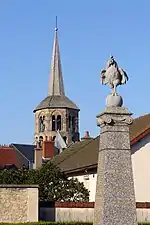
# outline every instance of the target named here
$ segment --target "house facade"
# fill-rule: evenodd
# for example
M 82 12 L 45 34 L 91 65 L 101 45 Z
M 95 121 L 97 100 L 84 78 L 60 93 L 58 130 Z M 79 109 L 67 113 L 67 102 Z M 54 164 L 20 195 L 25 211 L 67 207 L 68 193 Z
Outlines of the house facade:
M 133 175 L 134 181 L 134 185 L 136 200 L 136 202 L 150 202 L 150 172 L 149 168 L 150 150 L 150 134 L 149 134 L 141 140 L 133 145 L 131 149 L 132 153 L 131 157 L 132 161 Z M 90 197 L 89 201 L 94 202 L 95 200 L 96 187 L 97 175 L 97 167 L 95 170 L 87 172 L 87 174 L 81 174 L 73 176 L 73 177 L 78 179 L 79 181 L 84 183 L 84 185 L 90 192 Z
M 66 149 L 65 151 L 58 155 L 53 159 L 53 163 L 55 164 L 64 172 L 70 177 L 77 178 L 81 182 L 83 182 L 85 187 L 89 190 L 90 194 L 90 201 L 93 202 L 95 201 L 95 197 L 97 176 L 97 164 L 98 158 L 99 140 L 99 136 L 94 139 L 88 139 L 75 144 L 70 148 Z M 150 148 L 150 114 L 148 114 L 135 119 L 134 119 L 133 123 L 130 127 L 131 152 L 131 156 L 133 168 L 133 172 L 134 184 L 136 200 L 138 202 L 143 202 L 150 201 L 150 174 L 149 170 Z

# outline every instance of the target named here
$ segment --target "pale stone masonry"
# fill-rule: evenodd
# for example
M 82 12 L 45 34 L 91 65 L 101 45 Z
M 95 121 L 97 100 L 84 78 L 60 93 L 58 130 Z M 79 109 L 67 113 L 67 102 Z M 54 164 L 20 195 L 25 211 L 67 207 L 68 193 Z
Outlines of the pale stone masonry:
M 131 154 L 129 134 L 129 126 L 132 122 L 131 114 L 126 108 L 120 107 L 107 107 L 101 114 L 97 116 L 97 124 L 101 127 L 101 131 L 99 148 L 98 169 L 96 195 L 95 204 L 94 221 L 94 225 L 137 225 L 136 218 L 136 208 L 134 188 L 132 167 L 131 158 Z
M 0 222 L 11 222 L 9 223 L 18 222 L 37 222 L 38 220 L 38 185 L 0 185 Z
M 74 116 L 75 120 L 75 133 L 79 134 L 78 133 L 79 129 L 78 120 L 78 110 L 74 109 L 58 108 L 53 108 L 47 109 L 49 108 L 45 109 L 44 109 L 36 111 L 35 116 L 35 134 L 34 132 L 35 138 L 35 143 L 41 138 L 39 137 L 43 137 L 43 142 L 46 138 L 47 137 L 52 137 L 52 138 L 56 136 L 56 129 L 54 130 L 52 130 L 52 116 L 54 115 L 56 119 L 57 117 L 57 116 L 61 115 L 61 128 L 60 132 L 62 136 L 67 138 L 67 142 L 68 144 L 72 142 L 72 131 L 70 127 L 69 126 L 69 115 Z M 45 127 L 44 131 L 40 131 L 40 129 L 39 118 L 45 116 L 45 120 L 44 123 Z

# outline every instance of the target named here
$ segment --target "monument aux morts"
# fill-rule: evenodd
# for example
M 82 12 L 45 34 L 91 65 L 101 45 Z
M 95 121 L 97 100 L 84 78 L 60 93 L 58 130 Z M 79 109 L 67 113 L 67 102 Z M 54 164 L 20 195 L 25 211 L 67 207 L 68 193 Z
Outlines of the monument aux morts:
M 123 69 L 119 68 L 117 63 L 112 55 L 107 62 L 106 69 L 102 69 L 101 74 L 101 80 L 102 84 L 108 84 L 113 92 L 106 97 L 106 107 L 102 113 L 97 116 L 97 125 L 101 127 L 100 136 L 99 151 L 98 162 L 96 196 L 95 202 L 94 217 L 94 225 L 137 225 L 136 212 L 136 206 L 134 188 L 132 167 L 131 156 L 130 141 L 129 136 L 129 126 L 132 122 L 131 114 L 128 109 L 123 107 L 123 99 L 116 91 L 117 86 L 120 85 L 125 84 L 128 79 L 128 77 L 126 73 Z

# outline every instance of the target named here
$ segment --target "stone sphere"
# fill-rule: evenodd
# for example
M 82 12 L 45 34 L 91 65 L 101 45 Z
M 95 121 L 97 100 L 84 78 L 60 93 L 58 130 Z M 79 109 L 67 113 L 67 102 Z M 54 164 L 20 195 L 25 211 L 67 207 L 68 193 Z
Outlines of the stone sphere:
M 123 104 L 123 100 L 121 96 L 119 95 L 114 95 L 116 96 L 110 95 L 108 95 L 106 99 L 106 106 L 109 107 L 121 107 Z

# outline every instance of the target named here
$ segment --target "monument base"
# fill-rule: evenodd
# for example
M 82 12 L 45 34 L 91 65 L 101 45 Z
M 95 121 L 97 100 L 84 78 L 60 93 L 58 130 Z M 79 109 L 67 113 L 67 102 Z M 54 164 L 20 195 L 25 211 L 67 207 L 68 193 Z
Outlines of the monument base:
M 134 188 L 131 157 L 130 143 L 129 130 L 129 126 L 132 122 L 131 114 L 126 108 L 118 107 L 107 107 L 103 112 L 103 113 L 97 116 L 97 123 L 101 128 L 98 163 L 97 178 L 97 186 L 95 203 L 94 220 L 94 225 L 137 225 L 136 216 L 136 208 Z

